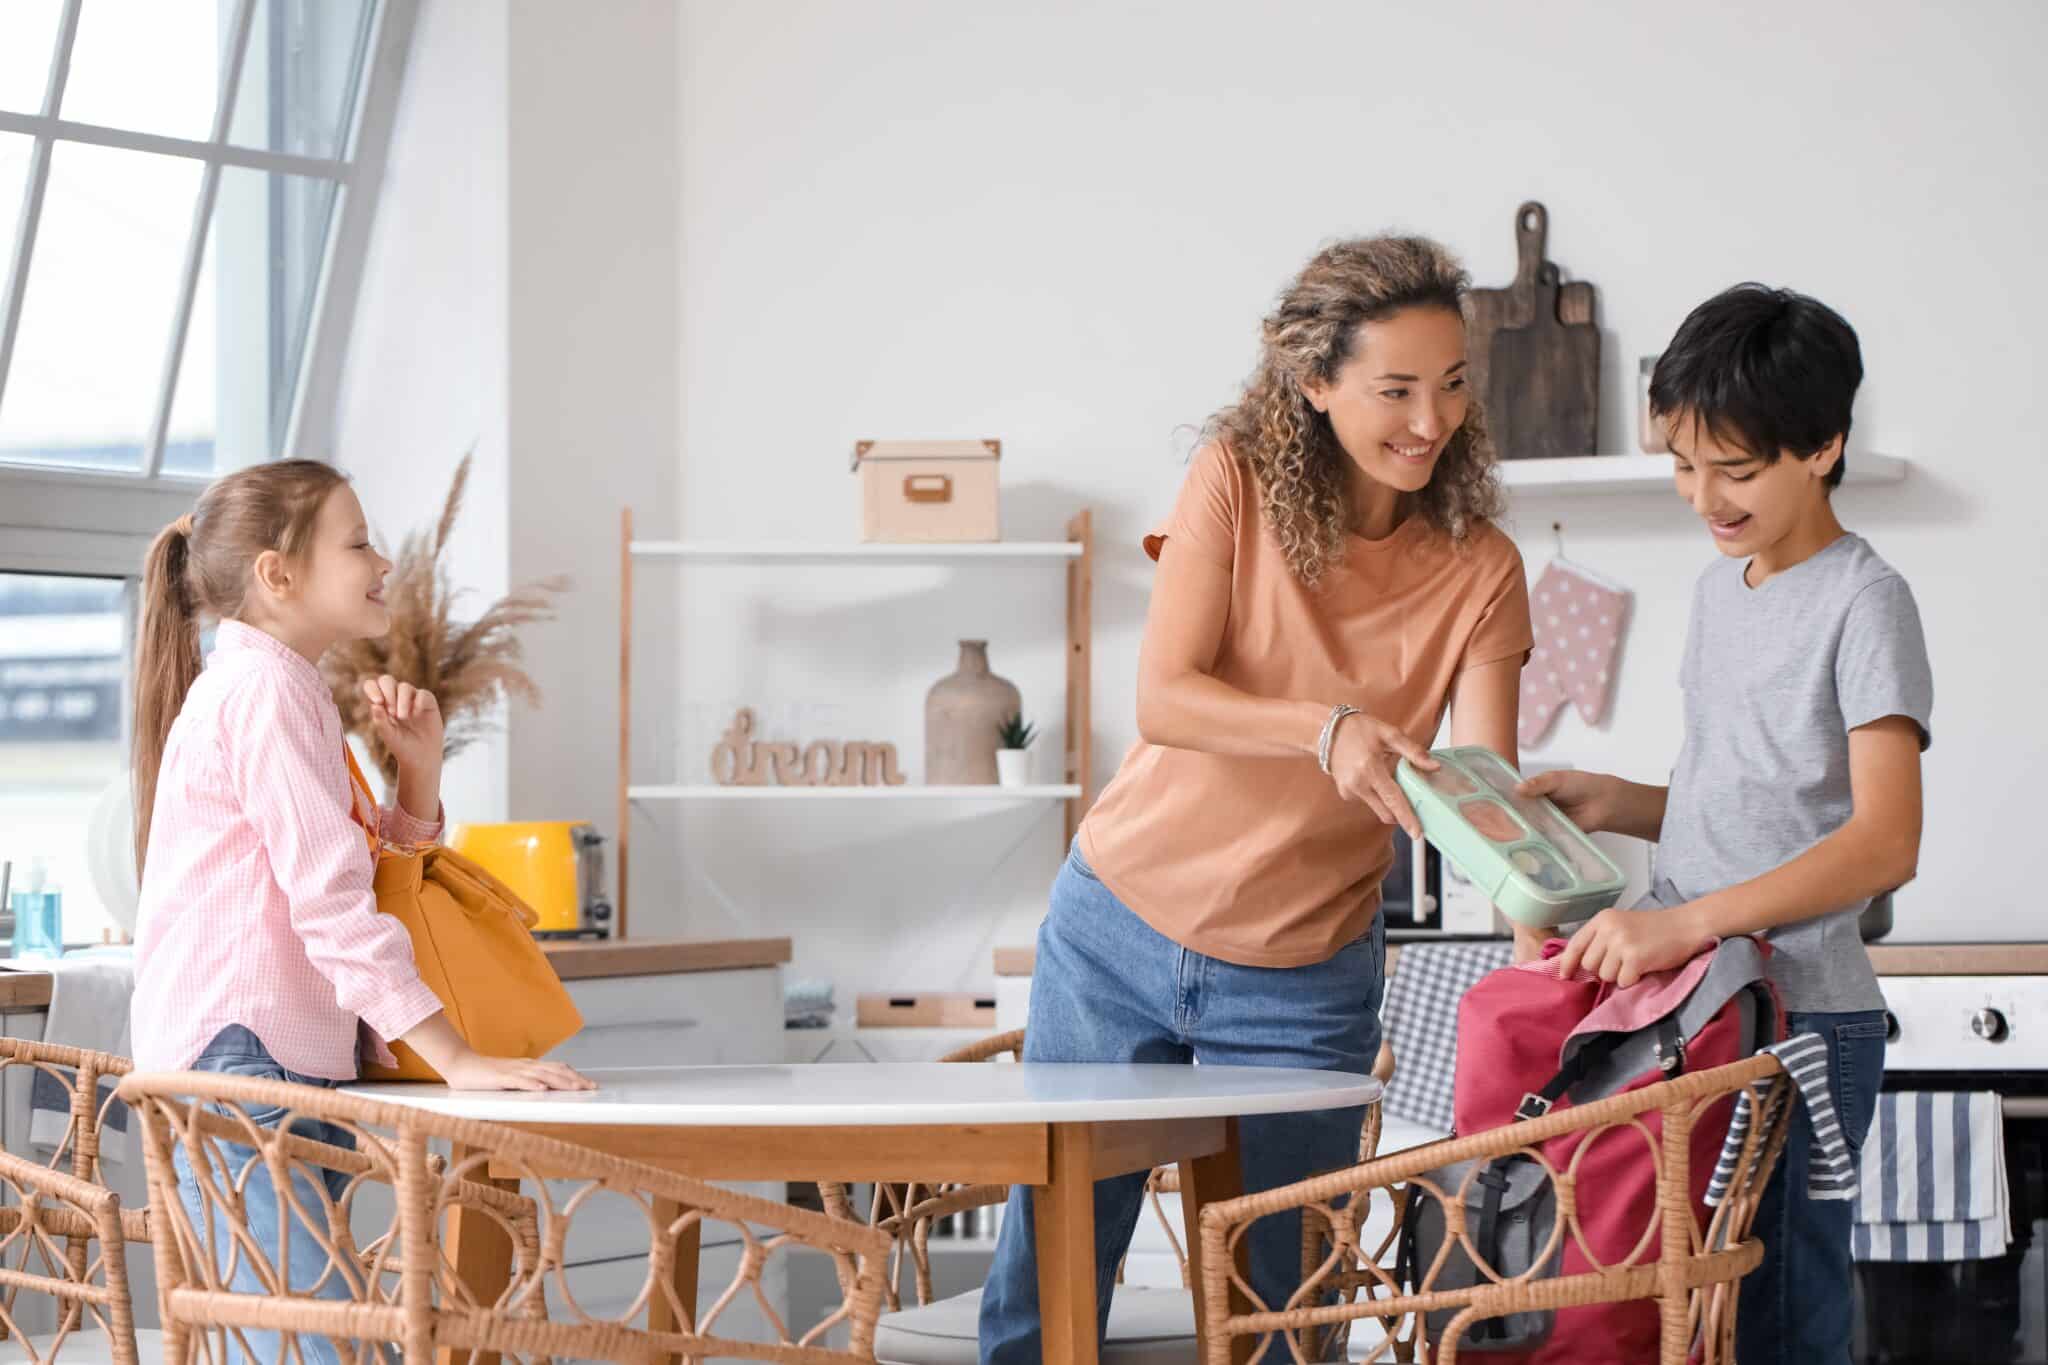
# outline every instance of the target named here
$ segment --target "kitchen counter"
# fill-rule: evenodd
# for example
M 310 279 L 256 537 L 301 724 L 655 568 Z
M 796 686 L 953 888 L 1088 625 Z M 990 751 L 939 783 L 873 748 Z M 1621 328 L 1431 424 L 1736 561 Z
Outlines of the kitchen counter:
M 2048 974 L 2048 942 L 2018 943 L 1944 944 L 1932 943 L 1875 943 L 1866 947 L 1875 970 L 1879 976 L 1963 976 Z M 1030 977 L 1035 961 L 1035 948 L 1015 946 L 994 949 L 994 972 L 999 977 Z M 1388 965 L 1391 971 L 1401 949 L 1398 943 L 1389 946 Z M 1483 941 L 1447 938 L 1437 941 Z
M 544 953 L 563 980 L 662 975 L 778 967 L 791 962 L 793 946 L 788 938 L 766 939 L 681 941 L 652 940 L 543 942 Z M 0 970 L 0 1014 L 46 1010 L 51 998 L 51 976 L 45 972 Z
M 562 980 L 673 974 L 784 966 L 792 960 L 792 944 L 789 938 L 683 941 L 650 940 L 593 940 L 544 943 L 543 948 Z
M 10 971 L 0 971 L 0 1013 L 34 1012 L 47 1009 L 51 995 L 51 978 L 47 973 Z

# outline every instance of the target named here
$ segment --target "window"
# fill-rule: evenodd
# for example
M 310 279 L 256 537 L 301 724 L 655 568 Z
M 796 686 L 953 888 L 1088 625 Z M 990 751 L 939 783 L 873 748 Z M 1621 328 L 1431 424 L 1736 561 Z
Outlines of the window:
M 99 794 L 125 767 L 130 586 L 153 534 L 188 508 L 209 477 L 282 455 L 324 457 L 358 275 L 417 0 L 0 0 L 0 858 L 48 857 L 65 890 L 67 934 L 95 939 L 105 922 L 82 853 L 87 816 Z
M 0 859 L 12 861 L 13 887 L 24 888 L 32 861 L 41 859 L 62 895 L 65 936 L 69 942 L 96 941 L 102 929 L 115 923 L 102 896 L 108 875 L 129 876 L 133 865 L 93 867 L 93 813 L 99 802 L 124 800 L 127 759 L 123 720 L 126 595 L 122 580 L 0 574 L 0 773 Z
M 0 330 L 0 463 L 196 478 L 275 456 L 286 448 L 334 211 L 360 164 L 350 140 L 377 8 L 368 0 L 9 0 L 0 60 L 0 221 L 16 224 Z

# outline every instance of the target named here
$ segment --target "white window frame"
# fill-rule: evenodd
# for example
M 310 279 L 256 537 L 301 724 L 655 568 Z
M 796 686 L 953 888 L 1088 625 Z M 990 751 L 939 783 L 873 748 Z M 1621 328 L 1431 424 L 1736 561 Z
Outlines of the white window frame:
M 83 0 L 65 0 L 41 113 L 0 112 L 0 129 L 35 138 L 0 311 L 0 400 L 4 393 L 33 256 L 53 146 L 62 140 L 190 158 L 203 166 L 154 413 L 140 473 L 115 473 L 0 463 L 0 572 L 138 577 L 148 542 L 161 527 L 188 509 L 209 480 L 162 473 L 163 451 L 222 168 L 228 166 L 322 178 L 336 183 L 324 259 L 319 265 L 283 443 L 282 456 L 325 459 L 330 453 L 341 372 L 419 0 L 376 0 L 350 128 L 340 158 L 323 159 L 233 145 L 227 140 L 257 0 L 235 0 L 210 137 L 203 142 L 58 118 Z

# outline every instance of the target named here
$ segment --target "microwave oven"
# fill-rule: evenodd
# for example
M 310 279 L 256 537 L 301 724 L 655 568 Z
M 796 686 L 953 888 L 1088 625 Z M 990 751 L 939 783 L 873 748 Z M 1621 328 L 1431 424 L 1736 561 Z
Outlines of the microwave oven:
M 1491 901 L 1430 843 L 1413 840 L 1397 826 L 1393 832 L 1394 862 L 1383 881 L 1381 891 L 1381 911 L 1389 931 L 1405 934 L 1492 935 L 1502 928 Z

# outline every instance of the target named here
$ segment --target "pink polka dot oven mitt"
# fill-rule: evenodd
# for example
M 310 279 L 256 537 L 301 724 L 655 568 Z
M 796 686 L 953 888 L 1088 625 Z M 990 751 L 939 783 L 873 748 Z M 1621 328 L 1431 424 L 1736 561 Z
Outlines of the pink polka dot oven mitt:
M 1519 737 L 1522 747 L 1534 747 L 1544 739 L 1567 700 L 1574 704 L 1584 722 L 1591 726 L 1603 720 L 1611 697 L 1631 593 L 1561 558 L 1547 565 L 1535 585 L 1531 606 L 1535 640 L 1533 656 L 1521 675 Z

